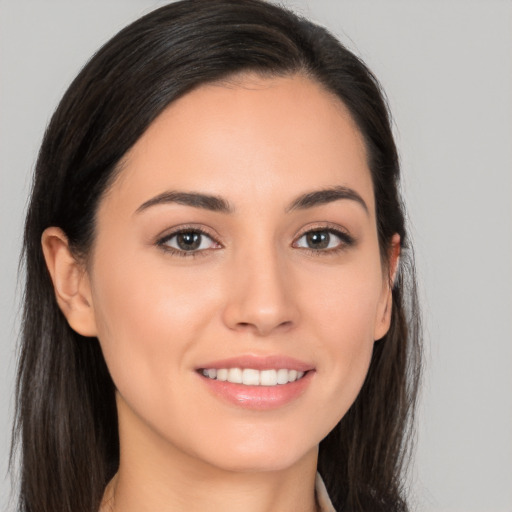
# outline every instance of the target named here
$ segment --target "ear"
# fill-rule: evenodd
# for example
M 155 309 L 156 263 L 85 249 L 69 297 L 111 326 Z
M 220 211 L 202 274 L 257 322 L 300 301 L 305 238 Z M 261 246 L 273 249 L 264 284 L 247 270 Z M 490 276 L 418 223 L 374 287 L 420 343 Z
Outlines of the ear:
M 389 250 L 387 270 L 384 275 L 382 295 L 379 301 L 375 326 L 374 340 L 380 340 L 388 331 L 391 323 L 392 301 L 392 289 L 398 270 L 400 255 L 400 235 L 394 234 L 391 240 L 391 244 Z
M 67 237 L 61 229 L 56 227 L 51 227 L 44 230 L 41 241 L 44 257 L 52 280 L 58 305 L 73 330 L 82 335 L 91 337 L 97 335 L 90 285 L 88 275 L 83 265 L 75 258 L 70 249 Z

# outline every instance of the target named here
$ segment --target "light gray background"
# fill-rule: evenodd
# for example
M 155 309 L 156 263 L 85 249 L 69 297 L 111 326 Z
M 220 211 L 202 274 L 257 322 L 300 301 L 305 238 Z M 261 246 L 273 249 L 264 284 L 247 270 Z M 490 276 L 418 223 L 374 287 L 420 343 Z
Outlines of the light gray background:
M 370 65 L 386 89 L 394 115 L 404 174 L 404 188 L 416 250 L 425 313 L 427 366 L 419 425 L 419 442 L 413 481 L 418 511 L 499 512 L 512 511 L 512 179 L 512 1 L 503 0 L 373 0 L 290 0 L 286 3 L 331 29 Z M 24 211 L 30 184 L 30 175 L 44 129 L 55 106 L 72 78 L 96 49 L 126 23 L 166 2 L 151 0 L 0 0 L 0 391 L 0 507 L 6 510 L 10 486 L 6 474 L 13 405 L 12 399 L 20 292 L 16 278 Z

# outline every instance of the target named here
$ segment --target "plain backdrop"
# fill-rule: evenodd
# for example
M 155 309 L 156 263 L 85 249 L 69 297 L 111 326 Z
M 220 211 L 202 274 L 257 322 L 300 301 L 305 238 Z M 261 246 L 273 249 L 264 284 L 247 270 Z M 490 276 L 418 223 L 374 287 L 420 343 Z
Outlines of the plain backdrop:
M 349 47 L 363 58 L 381 81 L 389 97 L 404 174 L 403 185 L 417 257 L 426 328 L 426 369 L 419 420 L 419 437 L 412 481 L 417 511 L 454 512 L 510 512 L 512 508 L 512 28 L 512 1 L 503 0 L 290 0 L 284 3 L 331 29 Z M 124 25 L 165 2 L 149 0 L 0 0 L 0 469 L 0 508 L 7 511 L 10 485 L 6 476 L 13 408 L 13 392 L 21 287 L 16 281 L 23 220 L 34 162 L 46 123 L 66 87 L 91 54 Z

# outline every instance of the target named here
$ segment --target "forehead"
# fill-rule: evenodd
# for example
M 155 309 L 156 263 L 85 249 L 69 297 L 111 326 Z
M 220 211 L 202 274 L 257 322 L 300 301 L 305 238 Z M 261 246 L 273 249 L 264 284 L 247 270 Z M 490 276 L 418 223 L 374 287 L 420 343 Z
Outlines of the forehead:
M 306 190 L 338 186 L 349 186 L 358 190 L 373 211 L 373 192 L 363 139 L 347 109 L 340 100 L 317 83 L 301 75 L 268 78 L 247 74 L 220 82 L 201 86 L 172 103 L 156 119 L 123 159 L 122 170 L 113 186 L 112 192 L 124 195 L 157 195 L 165 189 L 198 190 L 217 195 L 227 196 L 232 202 L 243 201 L 250 195 L 254 200 L 269 200 L 278 189 L 280 197 L 284 195 L 295 196 Z

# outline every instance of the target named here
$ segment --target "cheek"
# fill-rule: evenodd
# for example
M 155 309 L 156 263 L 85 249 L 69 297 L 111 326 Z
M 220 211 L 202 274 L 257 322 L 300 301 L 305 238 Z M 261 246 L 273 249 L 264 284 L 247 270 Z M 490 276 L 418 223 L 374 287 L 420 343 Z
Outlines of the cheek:
M 131 433 L 138 432 L 141 425 L 149 426 L 149 430 L 145 430 L 143 445 L 150 439 L 171 439 L 175 445 L 186 446 L 186 439 L 201 437 L 202 419 L 197 417 L 202 396 L 197 394 L 193 364 L 193 358 L 204 341 L 207 328 L 218 307 L 218 294 L 213 287 L 204 287 L 204 276 L 180 270 L 174 272 L 157 264 L 139 260 L 136 264 L 107 265 L 97 272 L 94 302 L 97 313 L 98 336 L 108 368 L 118 392 L 118 400 L 125 405 L 118 410 L 120 428 L 128 428 Z
M 318 293 L 308 309 L 309 323 L 316 329 L 311 338 L 316 340 L 316 349 L 321 359 L 327 362 L 318 370 L 328 392 L 324 411 L 326 424 L 330 423 L 332 428 L 347 411 L 355 400 L 362 386 L 367 374 L 373 351 L 374 341 L 374 329 L 378 314 L 378 305 L 381 294 L 381 279 L 380 266 L 373 265 L 373 271 L 371 266 L 367 266 L 359 272 L 357 267 L 352 267 L 346 271 L 339 271 L 323 281 L 323 293 Z
M 314 275 L 317 292 L 312 294 L 306 290 L 312 290 L 311 283 L 303 282 L 304 294 L 309 293 L 311 298 L 307 309 L 308 321 L 320 328 L 319 339 L 329 340 L 329 344 L 335 348 L 346 344 L 354 349 L 365 343 L 373 343 L 374 328 L 377 321 L 379 305 L 382 294 L 382 276 L 379 262 L 372 262 L 366 263 L 362 261 L 336 269 L 327 269 L 323 272 L 316 271 Z M 315 322 L 315 318 L 321 320 Z
M 206 287 L 200 288 L 202 279 L 200 275 L 179 271 L 170 272 L 169 268 L 141 258 L 128 260 L 119 258 L 117 263 L 104 259 L 102 268 L 97 268 L 94 275 L 93 297 L 98 335 L 106 361 L 113 379 L 120 392 L 135 393 L 141 397 L 154 396 L 158 389 L 168 389 L 174 377 L 190 363 L 187 357 L 201 338 L 203 330 L 214 313 L 217 298 L 211 289 Z

